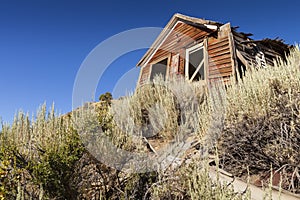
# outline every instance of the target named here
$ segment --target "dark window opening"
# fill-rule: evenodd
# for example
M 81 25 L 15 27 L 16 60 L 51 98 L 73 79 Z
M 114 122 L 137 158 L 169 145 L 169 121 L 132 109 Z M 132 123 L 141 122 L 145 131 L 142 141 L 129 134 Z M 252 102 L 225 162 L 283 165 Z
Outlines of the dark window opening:
M 203 46 L 199 46 L 201 47 L 192 47 L 192 49 L 190 51 L 188 48 L 187 53 L 187 59 L 188 63 L 186 63 L 186 78 L 187 78 L 192 81 L 196 81 L 205 80 L 204 60 L 204 51 Z
M 165 81 L 166 77 L 167 69 L 167 64 L 168 60 L 167 58 L 157 63 L 152 65 L 152 68 L 150 77 L 150 81 L 154 81 L 153 80 L 156 76 L 161 75 L 164 79 Z
M 193 81 L 204 80 L 204 62 L 202 62 L 204 58 L 203 52 L 203 48 L 200 49 L 196 51 L 189 54 L 189 79 L 192 79 Z M 194 76 L 194 74 L 199 66 L 200 68 L 196 74 Z M 201 65 L 201 66 L 198 65 L 202 64 Z
M 240 59 L 236 59 L 238 60 L 238 67 L 237 70 L 239 72 L 235 75 L 239 76 L 240 79 L 243 79 L 243 76 L 245 76 L 246 68 L 246 66 L 242 63 Z

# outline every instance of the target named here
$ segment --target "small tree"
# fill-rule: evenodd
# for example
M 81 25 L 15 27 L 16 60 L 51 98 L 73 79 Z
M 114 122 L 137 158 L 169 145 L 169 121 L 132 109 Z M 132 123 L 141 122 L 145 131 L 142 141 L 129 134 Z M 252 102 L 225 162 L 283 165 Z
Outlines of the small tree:
M 112 94 L 110 92 L 106 92 L 106 93 L 100 95 L 99 97 L 99 101 L 104 101 L 108 103 L 110 106 L 111 102 L 112 98 L 113 100 Z
M 112 128 L 112 118 L 109 114 L 109 108 L 111 105 L 112 95 L 110 92 L 106 92 L 106 93 L 100 95 L 99 97 L 100 105 L 98 108 L 98 115 L 99 121 L 101 125 L 101 127 L 104 132 L 111 128 Z

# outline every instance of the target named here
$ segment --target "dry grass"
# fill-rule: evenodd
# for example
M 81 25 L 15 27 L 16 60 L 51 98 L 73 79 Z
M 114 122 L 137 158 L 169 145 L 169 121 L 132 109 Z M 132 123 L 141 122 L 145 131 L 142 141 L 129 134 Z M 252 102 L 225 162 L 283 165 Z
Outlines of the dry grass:
M 247 168 L 248 166 L 251 174 L 259 174 L 261 181 L 268 182 L 269 171 L 272 166 L 274 170 L 273 173 L 283 175 L 282 187 L 293 192 L 300 193 L 300 187 L 299 165 L 300 161 L 300 61 L 300 53 L 298 48 L 291 52 L 291 54 L 286 63 L 280 62 L 274 67 L 269 66 L 265 69 L 254 70 L 236 84 L 227 89 L 227 99 L 228 105 L 226 111 L 225 129 L 219 142 L 221 161 L 225 169 L 239 176 L 247 175 Z
M 222 184 L 220 180 L 214 181 L 210 178 L 208 170 L 209 170 L 209 166 L 207 160 L 203 159 L 196 158 L 191 160 L 188 164 L 183 165 L 175 170 L 167 172 L 148 190 L 151 191 L 151 199 L 191 199 L 195 200 L 199 199 L 203 200 L 220 199 L 232 199 L 236 200 L 241 199 L 250 199 L 249 193 L 243 194 L 236 193 L 231 186 L 227 186 L 226 184 Z
M 0 137 L 0 198 L 16 198 L 65 199 L 76 198 L 72 188 L 69 184 L 74 165 L 80 175 L 80 165 L 87 165 L 101 174 L 96 185 L 87 181 L 85 190 L 80 192 L 89 192 L 86 196 L 96 190 L 98 195 L 95 199 L 207 199 L 250 199 L 249 195 L 236 194 L 231 188 L 211 180 L 208 174 L 208 166 L 204 158 L 217 147 L 221 167 L 239 176 L 249 175 L 268 172 L 272 166 L 274 178 L 280 172 L 283 178 L 281 182 L 283 188 L 298 193 L 300 189 L 299 167 L 300 149 L 300 52 L 297 48 L 291 54 L 287 62 L 266 69 L 254 70 L 236 84 L 226 89 L 221 85 L 210 86 L 209 92 L 200 85 L 188 83 L 183 80 L 164 81 L 158 77 L 151 83 L 140 89 L 132 96 L 108 103 L 103 102 L 80 109 L 62 118 L 55 115 L 54 108 L 48 113 L 44 105 L 33 119 L 20 112 L 11 125 L 3 125 Z M 106 147 L 104 138 L 109 139 L 113 147 L 132 153 L 157 154 L 166 158 L 171 155 L 178 164 L 159 168 L 153 172 L 137 173 L 122 172 L 98 163 L 89 152 L 83 150 L 81 141 L 88 150 Z M 189 162 L 181 162 L 186 149 L 183 148 L 191 137 L 201 144 L 196 159 L 188 159 Z M 121 157 L 112 148 L 97 152 L 101 155 L 108 151 L 106 162 L 114 163 Z M 168 144 L 177 144 L 184 144 L 177 145 L 163 155 L 158 153 Z M 124 163 L 131 162 L 130 158 L 126 157 L 119 166 L 113 166 L 123 170 Z M 269 176 L 263 178 L 273 181 Z M 89 174 L 92 179 L 95 174 Z
M 130 135 L 149 137 L 154 137 L 168 139 L 173 139 L 181 130 L 179 129 L 187 129 L 191 132 L 199 132 L 199 120 L 200 118 L 199 107 L 203 100 L 204 96 L 203 88 L 201 88 L 188 84 L 183 80 L 165 82 L 161 77 L 157 77 L 152 84 L 150 83 L 137 89 L 136 93 L 132 96 L 123 98 L 122 100 L 116 101 L 112 104 L 111 113 L 114 117 L 116 125 Z
M 220 92 L 225 92 L 216 87 L 212 88 L 219 95 L 213 95 L 209 96 L 202 86 L 188 83 L 183 80 L 179 80 L 167 82 L 158 77 L 154 82 L 138 90 L 133 96 L 120 99 L 122 100 L 113 101 L 111 107 L 108 104 L 100 103 L 100 112 L 96 107 L 83 108 L 75 119 L 80 135 L 87 141 L 86 146 L 92 145 L 95 149 L 87 147 L 93 155 L 94 152 L 101 152 L 101 156 L 106 151 L 110 152 L 111 149 L 103 149 L 103 136 L 109 137 L 114 145 L 122 149 L 133 152 L 148 153 L 152 151 L 147 147 L 147 143 L 143 142 L 143 138 L 147 138 L 149 143 L 154 146 L 156 151 L 163 150 L 165 146 L 161 146 L 160 144 L 174 143 L 174 141 L 180 141 L 185 142 L 185 139 L 193 136 L 199 140 L 205 137 L 208 128 L 213 136 L 213 128 L 216 124 L 211 125 L 211 119 L 223 110 L 219 105 L 220 101 Z M 102 194 L 107 197 L 114 198 L 119 195 L 125 198 L 168 199 L 197 199 L 199 195 L 204 198 L 209 199 L 213 198 L 217 199 L 221 198 L 226 199 L 241 199 L 240 195 L 234 193 L 232 189 L 210 180 L 207 170 L 207 166 L 198 160 L 186 166 L 184 165 L 172 172 L 169 171 L 163 167 L 154 173 L 129 174 L 125 173 L 118 173 L 111 177 L 111 181 L 117 181 L 111 185 L 109 191 L 114 191 L 113 194 L 102 191 Z M 172 153 L 160 155 L 164 158 L 174 157 L 174 151 L 185 151 L 179 144 L 171 150 Z M 113 163 L 118 161 L 117 154 L 112 153 L 105 161 Z M 178 160 L 183 155 L 176 154 Z M 101 124 L 96 123 L 100 116 Z M 210 143 L 212 144 L 216 141 L 215 139 Z M 105 111 L 105 114 L 98 114 Z M 99 132 L 99 127 L 103 130 Z M 127 163 L 132 160 L 126 160 Z

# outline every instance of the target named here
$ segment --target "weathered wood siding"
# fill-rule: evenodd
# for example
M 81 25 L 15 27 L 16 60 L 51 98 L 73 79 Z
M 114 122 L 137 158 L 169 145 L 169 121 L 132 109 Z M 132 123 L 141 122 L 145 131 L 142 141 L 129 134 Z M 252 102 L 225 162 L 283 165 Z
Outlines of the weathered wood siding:
M 225 35 L 224 37 L 216 39 L 214 38 L 209 38 L 208 41 L 208 57 L 209 61 L 208 68 L 208 78 L 211 82 L 212 80 L 223 78 L 226 82 L 233 73 L 232 58 L 231 48 L 229 39 L 229 35 Z
M 230 36 L 231 30 L 230 24 L 227 24 L 221 27 L 217 35 L 212 36 L 209 33 L 198 28 L 184 23 L 183 22 L 176 25 L 173 30 L 163 42 L 159 48 L 149 60 L 146 65 L 141 70 L 141 74 L 139 84 L 141 85 L 148 81 L 151 73 L 151 65 L 162 59 L 166 57 L 170 57 L 168 65 L 167 75 L 169 78 L 180 75 L 184 75 L 185 71 L 185 54 L 187 48 L 196 44 L 204 41 L 205 37 L 207 40 L 207 47 L 206 47 L 208 55 L 208 62 L 206 70 L 207 77 L 207 81 L 213 81 L 222 78 L 225 82 L 229 81 L 230 77 L 234 72 L 234 61 L 232 45 L 230 40 Z M 178 60 L 175 59 L 179 56 Z
M 185 48 L 188 45 L 201 38 L 204 38 L 208 33 L 205 31 L 199 29 L 190 25 L 183 23 L 178 23 L 174 28 L 173 30 L 159 48 L 154 55 L 150 60 L 149 63 L 155 62 L 155 61 L 167 56 L 171 53 L 175 54 L 179 53 L 181 49 Z
M 149 81 L 151 71 L 150 66 L 151 68 L 150 64 L 147 64 L 147 65 L 141 68 L 139 81 L 139 85 L 143 85 L 143 84 L 147 83 L 148 79 Z
M 208 34 L 207 32 L 187 24 L 183 23 L 178 23 L 173 30 L 152 57 L 148 62 L 146 66 L 142 67 L 140 76 L 139 85 L 146 83 L 149 79 L 151 71 L 151 64 L 155 63 L 160 60 L 171 55 L 170 59 L 171 63 L 168 63 L 169 68 L 168 71 L 168 76 L 171 77 L 177 76 L 179 74 L 184 74 L 185 52 L 186 46 L 187 46 L 196 41 L 200 42 Z M 179 55 L 178 66 L 174 65 L 173 56 L 176 56 Z M 175 67 L 178 69 L 171 69 Z

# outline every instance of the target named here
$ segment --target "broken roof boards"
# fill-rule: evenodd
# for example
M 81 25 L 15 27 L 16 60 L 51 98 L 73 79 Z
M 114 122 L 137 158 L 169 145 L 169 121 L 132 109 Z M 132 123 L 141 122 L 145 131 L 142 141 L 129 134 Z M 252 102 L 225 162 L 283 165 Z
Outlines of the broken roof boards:
M 253 66 L 265 67 L 268 64 L 273 65 L 275 60 L 279 57 L 284 58 L 290 47 L 289 45 L 284 44 L 282 40 L 276 39 L 266 39 L 254 41 L 250 38 L 251 34 L 242 33 L 237 31 L 237 28 L 231 27 L 230 23 L 224 24 L 217 22 L 191 17 L 180 14 L 175 14 L 171 19 L 145 54 L 136 65 L 141 67 L 140 76 L 138 82 L 138 86 L 142 85 L 152 80 L 158 74 L 162 74 L 166 80 L 177 76 L 184 76 L 187 80 L 194 81 L 200 81 L 207 82 L 222 78 L 226 84 L 229 81 L 230 77 L 242 72 Z

